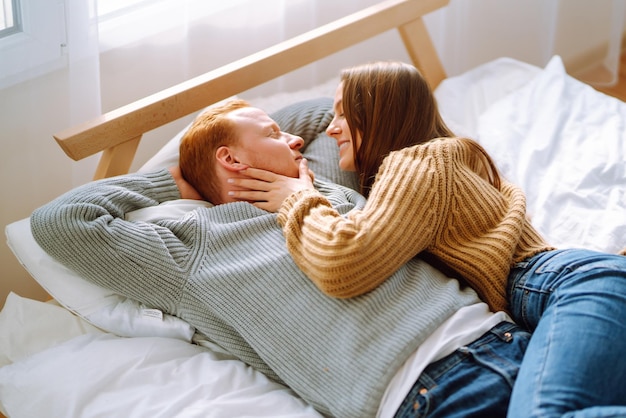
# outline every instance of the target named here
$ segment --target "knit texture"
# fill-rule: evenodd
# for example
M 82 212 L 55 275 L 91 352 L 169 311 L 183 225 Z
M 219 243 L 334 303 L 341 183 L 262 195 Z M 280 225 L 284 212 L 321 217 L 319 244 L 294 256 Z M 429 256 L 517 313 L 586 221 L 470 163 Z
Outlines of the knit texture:
M 307 279 L 290 257 L 276 216 L 243 202 L 198 209 L 179 219 L 151 223 L 125 221 L 124 213 L 180 197 L 175 184 L 167 169 L 154 173 L 121 176 L 84 185 L 38 209 L 31 215 L 31 228 L 36 241 L 52 256 L 90 281 L 150 306 L 181 317 L 222 347 L 253 367 L 286 384 L 323 414 L 339 417 L 374 417 L 389 381 L 410 354 L 444 321 L 460 308 L 478 302 L 478 296 L 470 289 L 460 289 L 458 281 L 449 279 L 423 261 L 413 259 L 397 269 L 387 281 L 368 294 L 347 300 L 326 297 Z M 343 187 L 319 183 L 318 187 L 326 202 L 340 214 L 363 207 L 364 199 L 358 193 Z
M 531 225 L 526 216 L 526 203 L 523 191 L 507 182 L 498 190 L 480 177 L 472 168 L 473 158 L 463 142 L 455 138 L 437 140 L 391 153 L 382 163 L 364 210 L 351 211 L 346 217 L 339 214 L 320 192 L 309 190 L 292 194 L 282 205 L 278 218 L 286 238 L 288 248 L 298 265 L 324 293 L 341 299 L 365 294 L 381 285 L 402 265 L 423 251 L 427 251 L 461 275 L 495 311 L 507 311 L 506 285 L 511 264 L 551 248 Z

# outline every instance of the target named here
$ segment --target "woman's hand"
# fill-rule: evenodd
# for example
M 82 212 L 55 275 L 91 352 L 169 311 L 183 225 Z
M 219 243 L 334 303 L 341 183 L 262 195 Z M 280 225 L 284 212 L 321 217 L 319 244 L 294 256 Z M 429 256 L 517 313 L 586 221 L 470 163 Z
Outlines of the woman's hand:
M 205 200 L 198 192 L 190 183 L 185 180 L 183 176 L 179 166 L 175 166 L 168 169 L 175 181 L 181 195 L 181 199 Z
M 249 167 L 238 172 L 247 178 L 232 178 L 228 179 L 229 184 L 245 190 L 235 190 L 229 191 L 229 195 L 236 199 L 250 202 L 259 208 L 272 212 L 278 212 L 283 201 L 291 194 L 301 190 L 314 189 L 313 183 L 314 175 L 309 169 L 305 158 L 300 161 L 299 172 L 299 178 L 294 178 L 281 175 L 268 171 Z

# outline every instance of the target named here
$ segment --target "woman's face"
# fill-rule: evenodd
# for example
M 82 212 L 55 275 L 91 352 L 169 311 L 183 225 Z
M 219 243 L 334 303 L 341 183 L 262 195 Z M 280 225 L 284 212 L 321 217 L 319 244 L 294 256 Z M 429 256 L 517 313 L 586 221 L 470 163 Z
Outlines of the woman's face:
M 361 144 L 361 138 L 358 134 L 355 142 L 353 140 L 347 122 L 344 116 L 342 99 L 343 83 L 342 81 L 336 89 L 333 107 L 334 111 L 334 116 L 326 131 L 327 135 L 335 139 L 339 148 L 339 167 L 345 171 L 356 171 L 354 156 L 355 145 L 357 151 Z

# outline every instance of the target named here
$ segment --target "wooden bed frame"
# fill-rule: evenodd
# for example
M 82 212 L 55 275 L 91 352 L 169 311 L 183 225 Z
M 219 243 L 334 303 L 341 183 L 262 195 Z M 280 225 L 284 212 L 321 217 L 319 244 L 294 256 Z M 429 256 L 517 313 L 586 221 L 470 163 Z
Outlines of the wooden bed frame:
M 57 142 L 69 157 L 77 161 L 103 151 L 93 179 L 123 174 L 128 172 L 143 134 L 201 109 L 214 103 L 242 92 L 391 29 L 397 29 L 413 63 L 423 74 L 434 89 L 446 75 L 422 18 L 425 15 L 448 4 L 448 0 L 387 0 L 224 66 L 107 113 L 97 118 L 54 135 Z

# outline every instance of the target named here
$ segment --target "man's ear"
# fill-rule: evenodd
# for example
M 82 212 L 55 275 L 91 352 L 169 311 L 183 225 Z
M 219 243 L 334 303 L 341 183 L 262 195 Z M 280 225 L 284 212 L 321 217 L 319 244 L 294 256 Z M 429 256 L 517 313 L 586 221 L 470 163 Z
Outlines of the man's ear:
M 239 162 L 234 155 L 232 149 L 226 146 L 220 146 L 216 151 L 216 159 L 219 165 L 221 165 L 225 170 L 237 172 L 248 166 Z

